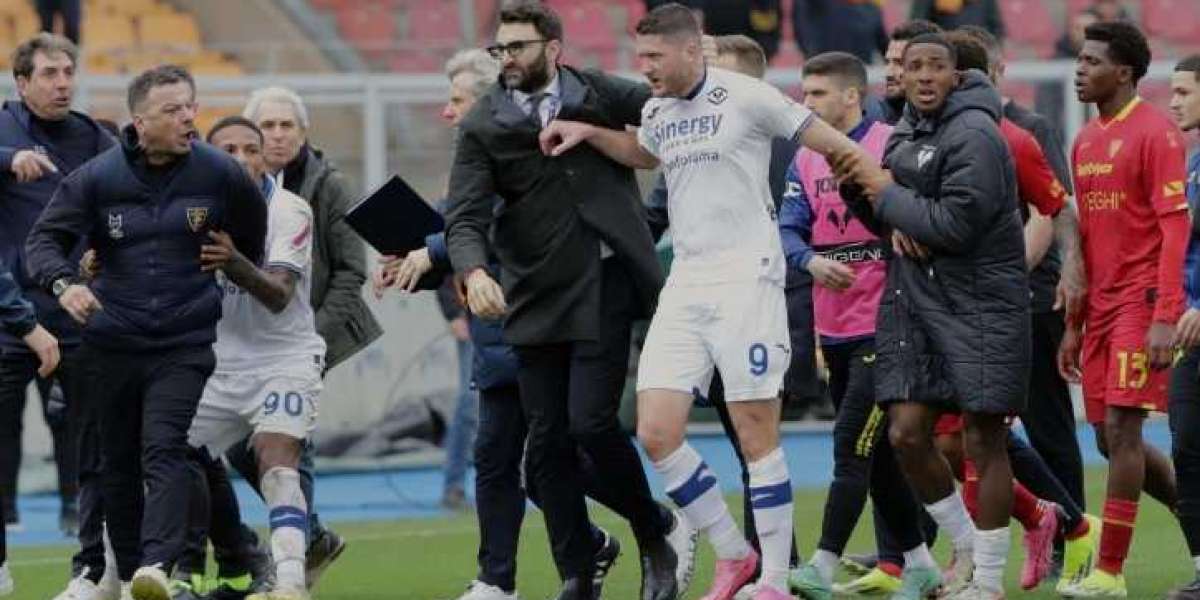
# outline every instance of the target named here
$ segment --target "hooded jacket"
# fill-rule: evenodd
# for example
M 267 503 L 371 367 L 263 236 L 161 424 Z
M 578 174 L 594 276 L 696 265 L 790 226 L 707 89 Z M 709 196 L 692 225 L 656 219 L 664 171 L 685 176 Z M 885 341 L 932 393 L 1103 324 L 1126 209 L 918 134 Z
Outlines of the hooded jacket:
M 1012 159 L 998 127 L 1001 111 L 1001 97 L 980 71 L 968 71 L 936 115 L 919 115 L 910 104 L 889 141 L 883 163 L 896 182 L 884 190 L 873 207 L 851 189 L 842 191 L 857 216 L 882 237 L 898 229 L 929 249 L 931 258 L 921 261 L 896 255 L 889 256 L 887 281 L 877 320 L 876 392 L 878 400 L 932 402 L 974 412 L 1005 414 L 1020 411 L 1024 404 L 1030 363 L 1030 303 L 1015 171 Z
M 211 344 L 215 339 L 215 326 L 221 314 L 221 293 L 213 273 L 200 270 L 200 246 L 209 242 L 208 231 L 228 232 L 238 250 L 255 264 L 262 259 L 266 228 L 266 205 L 260 189 L 229 155 L 208 144 L 193 141 L 190 152 L 164 168 L 149 167 L 132 125 L 123 131 L 122 145 L 107 150 L 66 177 L 31 230 L 26 245 L 27 270 L 46 291 L 60 278 L 76 276 L 78 267 L 67 255 L 86 236 L 102 267 L 90 286 L 102 307 L 83 328 L 83 341 L 98 347 L 125 352 L 150 352 Z

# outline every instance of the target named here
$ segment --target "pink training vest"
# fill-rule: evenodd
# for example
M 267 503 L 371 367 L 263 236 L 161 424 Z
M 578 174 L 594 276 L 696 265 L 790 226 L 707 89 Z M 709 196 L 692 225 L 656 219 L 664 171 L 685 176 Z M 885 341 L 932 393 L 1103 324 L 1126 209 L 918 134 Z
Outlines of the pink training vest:
M 886 279 L 886 269 L 880 240 L 853 217 L 841 197 L 830 168 L 823 156 L 803 147 L 796 155 L 795 166 L 811 208 L 813 217 L 811 246 L 817 255 L 847 264 L 856 274 L 855 282 L 848 290 L 838 292 L 813 283 L 813 298 L 815 329 L 822 336 L 845 338 L 874 334 L 877 312 Z M 859 145 L 880 162 L 893 127 L 881 122 L 872 123 Z

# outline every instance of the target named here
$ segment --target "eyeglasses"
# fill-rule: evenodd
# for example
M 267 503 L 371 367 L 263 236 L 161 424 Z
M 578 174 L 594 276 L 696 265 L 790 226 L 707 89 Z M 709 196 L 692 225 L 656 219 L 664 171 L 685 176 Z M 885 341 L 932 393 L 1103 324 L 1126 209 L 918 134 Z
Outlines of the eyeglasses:
M 544 39 L 535 39 L 533 40 L 516 40 L 506 44 L 499 44 L 490 46 L 485 49 L 492 58 L 499 60 L 503 59 L 506 55 L 514 58 L 524 52 L 526 48 L 533 44 L 543 44 L 549 41 Z

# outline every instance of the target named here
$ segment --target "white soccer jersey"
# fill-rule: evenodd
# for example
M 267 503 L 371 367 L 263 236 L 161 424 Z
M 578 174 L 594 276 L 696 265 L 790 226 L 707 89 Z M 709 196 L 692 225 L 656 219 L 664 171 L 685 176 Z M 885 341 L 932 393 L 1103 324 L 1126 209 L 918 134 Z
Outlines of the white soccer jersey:
M 281 313 L 272 313 L 266 306 L 222 275 L 220 280 L 224 290 L 221 318 L 217 326 L 217 339 L 213 347 L 217 359 L 216 373 L 263 372 L 267 373 L 311 369 L 313 364 L 322 361 L 325 353 L 325 343 L 315 330 L 315 318 L 310 303 L 312 265 L 313 215 L 307 202 L 272 182 L 268 208 L 268 227 L 266 239 L 266 267 L 289 269 L 298 276 L 295 292 L 290 302 Z
M 813 113 L 764 81 L 730 71 L 709 67 L 699 89 L 686 98 L 652 98 L 644 105 L 638 138 L 641 145 L 660 160 L 668 191 L 668 208 L 674 255 L 671 278 L 715 283 L 767 276 L 781 281 L 786 270 L 768 178 L 773 138 L 794 138 L 808 125 Z

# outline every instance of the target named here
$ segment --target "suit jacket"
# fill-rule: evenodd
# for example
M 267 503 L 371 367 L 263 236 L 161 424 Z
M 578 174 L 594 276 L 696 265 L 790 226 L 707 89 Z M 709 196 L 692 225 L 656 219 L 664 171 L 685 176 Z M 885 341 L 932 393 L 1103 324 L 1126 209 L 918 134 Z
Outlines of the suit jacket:
M 534 345 L 598 339 L 602 240 L 628 270 L 644 317 L 652 313 L 663 279 L 632 169 L 612 161 L 585 142 L 556 159 L 542 155 L 537 141 L 541 125 L 513 102 L 506 90 L 497 82 L 461 123 L 454 164 L 451 173 L 446 243 L 456 272 L 465 273 L 488 265 L 488 247 L 491 242 L 501 267 L 501 282 L 509 306 L 504 325 L 505 340 L 516 345 Z M 557 118 L 580 121 L 615 129 L 640 124 L 640 111 L 650 92 L 646 87 L 618 77 L 560 66 L 561 105 Z M 504 199 L 501 207 L 494 212 L 494 196 Z M 489 228 L 495 229 L 489 243 Z

